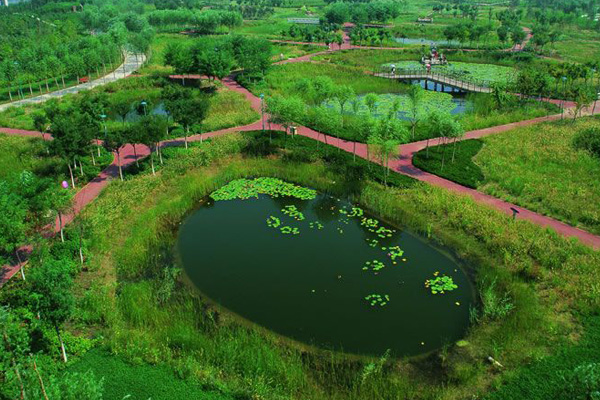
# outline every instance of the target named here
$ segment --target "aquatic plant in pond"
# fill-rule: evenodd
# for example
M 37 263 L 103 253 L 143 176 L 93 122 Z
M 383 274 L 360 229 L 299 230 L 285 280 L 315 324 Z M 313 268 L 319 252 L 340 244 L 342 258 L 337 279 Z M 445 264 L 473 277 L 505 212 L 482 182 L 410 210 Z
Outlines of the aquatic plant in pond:
M 281 224 L 281 223 L 280 219 L 274 216 L 270 216 L 267 220 L 267 225 L 270 227 L 274 228 L 278 228 Z
M 376 306 L 380 306 L 382 307 L 386 305 L 390 300 L 390 298 L 388 294 L 383 295 L 377 294 L 371 294 L 369 295 L 364 297 L 364 298 L 372 307 Z
M 396 258 L 402 257 L 404 255 L 404 251 L 398 246 L 393 246 L 386 249 L 389 251 L 388 254 L 394 264 L 396 263 Z M 385 246 L 382 250 L 386 250 Z
M 282 334 L 307 342 L 367 354 L 380 354 L 390 347 L 398 355 L 418 354 L 439 347 L 445 339 L 454 341 L 461 338 L 469 322 L 468 307 L 456 307 L 455 303 L 472 304 L 472 293 L 466 275 L 456 273 L 457 265 L 443 254 L 407 232 L 398 231 L 359 207 L 342 200 L 319 194 L 311 201 L 280 195 L 281 191 L 271 190 L 272 182 L 265 185 L 250 178 L 230 184 L 227 189 L 212 194 L 218 199 L 245 199 L 256 196 L 252 201 L 221 201 L 209 202 L 186 220 L 181 229 L 179 246 L 186 273 L 205 295 L 245 318 Z M 424 280 L 436 271 L 452 274 L 460 287 L 448 301 L 438 301 L 421 289 Z M 291 186 L 283 192 L 307 194 L 300 188 Z M 244 240 L 235 240 L 235 251 L 231 251 L 233 233 Z M 392 268 L 402 258 L 402 268 Z M 373 303 L 371 307 L 360 306 L 362 302 Z M 423 315 L 433 316 L 426 321 L 419 318 Z M 277 198 L 261 193 L 276 193 Z M 402 257 L 411 253 L 410 261 Z M 374 306 L 378 312 L 368 312 Z
M 295 220 L 300 221 L 304 220 L 305 218 L 303 213 L 299 211 L 295 205 L 287 205 L 281 210 L 283 214 L 295 219 Z
M 373 272 L 377 272 L 384 268 L 385 268 L 385 264 L 382 262 L 378 260 L 373 260 L 371 261 L 366 261 L 365 264 L 362 269 L 367 270 L 371 269 Z
M 276 178 L 257 178 L 255 179 L 238 179 L 231 182 L 212 193 L 210 197 L 216 201 L 225 200 L 242 199 L 257 198 L 261 193 L 273 197 L 280 197 L 287 196 L 297 198 L 303 200 L 310 200 L 316 198 L 316 191 L 288 183 Z
M 321 223 L 317 221 L 315 222 L 311 222 L 309 223 L 309 227 L 312 229 L 322 230 L 324 227 L 325 226 Z
M 439 276 L 439 272 L 436 271 L 434 274 L 434 278 L 428 279 L 425 283 L 425 287 L 430 289 L 432 294 L 444 294 L 448 291 L 453 291 L 459 287 L 454 283 L 453 278 L 445 275 Z

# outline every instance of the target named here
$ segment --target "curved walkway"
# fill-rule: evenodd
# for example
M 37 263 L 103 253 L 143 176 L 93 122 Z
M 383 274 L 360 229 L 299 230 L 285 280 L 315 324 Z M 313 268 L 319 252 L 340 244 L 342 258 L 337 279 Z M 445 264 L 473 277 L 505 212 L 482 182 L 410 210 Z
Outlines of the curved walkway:
M 0 105 L 0 112 L 12 107 L 33 104 L 41 103 L 53 98 L 61 97 L 67 94 L 73 94 L 84 90 L 88 90 L 109 83 L 119 80 L 132 74 L 145 60 L 145 55 L 131 53 L 127 53 L 123 63 L 113 71 L 106 75 L 95 80 L 82 84 L 76 85 L 38 96 L 12 102 Z
M 583 243 L 596 249 L 600 248 L 600 237 L 529 210 L 482 193 L 421 170 L 415 167 L 412 161 L 414 154 L 425 147 L 426 142 L 422 141 L 399 146 L 400 155 L 389 162 L 389 167 L 394 171 L 434 185 L 448 189 L 457 193 L 469 195 L 476 201 L 485 204 L 510 215 L 513 207 L 520 211 L 519 217 L 544 227 L 550 227 L 564 236 L 578 238 Z M 63 226 L 67 224 L 88 204 L 95 199 L 111 180 L 120 177 L 116 154 L 112 164 L 75 194 L 72 211 L 63 217 Z M 356 143 L 320 133 L 304 126 L 299 126 L 296 133 L 329 144 L 349 152 L 355 149 L 358 156 L 367 159 L 367 146 L 363 143 Z M 562 115 L 558 114 L 469 132 L 462 139 L 471 139 L 508 131 L 515 128 L 560 119 Z M 230 128 L 189 137 L 187 141 L 196 141 L 235 132 L 258 130 L 262 129 L 262 119 L 251 124 Z M 229 89 L 244 95 L 256 111 L 261 112 L 261 100 L 239 84 L 232 74 L 221 81 Z M 28 261 L 19 264 L 5 265 L 0 272 L 0 287 L 19 271 Z M 122 168 L 127 168 L 136 161 L 132 144 L 121 147 L 120 154 Z M 41 137 L 41 132 L 4 128 L 0 128 L 0 133 L 22 136 Z M 137 145 L 137 158 L 142 159 L 150 154 L 150 149 L 142 145 Z M 179 146 L 185 142 L 182 138 L 162 142 L 161 146 Z M 60 230 L 58 218 L 52 230 L 57 234 Z M 25 254 L 31 251 L 31 246 L 23 246 L 20 251 Z M 299 62 L 304 60 L 305 56 L 287 62 Z M 271 124 L 274 129 L 283 129 L 279 126 Z M 45 135 L 45 140 L 51 140 L 51 135 Z M 583 115 L 592 113 L 588 110 L 584 110 Z M 192 76 L 198 80 L 202 76 Z M 600 114 L 599 108 L 595 114 Z

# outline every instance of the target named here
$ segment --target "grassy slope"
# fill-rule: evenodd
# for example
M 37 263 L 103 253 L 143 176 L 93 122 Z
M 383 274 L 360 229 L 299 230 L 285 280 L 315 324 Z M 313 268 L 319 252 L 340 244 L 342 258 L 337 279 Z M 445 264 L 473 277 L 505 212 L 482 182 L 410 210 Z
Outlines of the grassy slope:
M 122 399 L 126 397 L 132 400 L 145 400 L 149 399 L 160 400 L 224 400 L 232 398 L 215 392 L 204 391 L 200 386 L 189 381 L 182 380 L 175 376 L 172 370 L 165 366 L 153 366 L 146 364 L 134 364 L 128 363 L 122 358 L 99 349 L 95 349 L 87 353 L 80 359 L 68 368 L 68 372 L 77 372 L 84 373 L 91 370 L 97 379 L 103 379 L 103 399 Z
M 579 129 L 592 126 L 600 126 L 599 119 L 579 119 L 576 124 L 556 122 L 539 126 L 520 128 L 501 134 L 490 136 L 482 139 L 485 145 L 478 153 L 476 141 L 467 141 L 458 145 L 459 149 L 466 150 L 457 153 L 457 162 L 448 164 L 442 172 L 439 160 L 439 149 L 430 150 L 430 160 L 426 158 L 423 150 L 415 158 L 415 164 L 421 168 L 470 187 L 476 187 L 483 192 L 499 197 L 535 211 L 548 215 L 595 233 L 600 233 L 600 206 L 597 200 L 600 195 L 600 162 L 584 151 L 576 150 L 571 146 L 572 138 Z

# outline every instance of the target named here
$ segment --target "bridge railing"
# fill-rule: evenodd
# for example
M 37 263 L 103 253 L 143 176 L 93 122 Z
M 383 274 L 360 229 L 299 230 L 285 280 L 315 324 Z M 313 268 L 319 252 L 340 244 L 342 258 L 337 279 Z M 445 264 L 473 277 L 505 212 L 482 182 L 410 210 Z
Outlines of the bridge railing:
M 483 80 L 468 76 L 464 74 L 454 71 L 446 71 L 442 72 L 434 70 L 427 71 L 425 68 L 404 68 L 396 69 L 394 73 L 388 68 L 381 68 L 378 72 L 374 70 L 373 74 L 382 77 L 400 79 L 428 79 L 466 90 L 474 91 L 484 89 L 490 89 L 492 86 L 492 82 L 488 80 Z

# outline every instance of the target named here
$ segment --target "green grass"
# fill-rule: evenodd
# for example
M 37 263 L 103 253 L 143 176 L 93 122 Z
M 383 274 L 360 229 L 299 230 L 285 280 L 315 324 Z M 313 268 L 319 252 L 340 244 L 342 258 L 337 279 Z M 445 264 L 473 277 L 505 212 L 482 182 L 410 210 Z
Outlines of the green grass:
M 308 139 L 288 138 L 284 149 L 268 146 L 268 134 L 259 140 L 255 133 L 244 137 L 229 136 L 189 149 L 168 149 L 173 154 L 156 178 L 146 172 L 112 183 L 85 212 L 93 261 L 88 273 L 82 275 L 82 291 L 99 286 L 110 288 L 84 307 L 99 308 L 104 343 L 128 360 L 169 366 L 182 376 L 206 387 L 248 398 L 335 399 L 395 398 L 428 399 L 463 399 L 499 385 L 521 367 L 541 362 L 560 345 L 571 349 L 570 334 L 588 329 L 572 318 L 572 312 L 588 315 L 600 306 L 596 278 L 600 254 L 525 221 L 512 221 L 510 217 L 475 202 L 470 198 L 420 183 L 387 189 L 356 171 L 351 158 L 314 157 L 314 149 L 307 147 Z M 261 330 L 238 324 L 223 314 L 215 314 L 190 287 L 177 281 L 166 301 L 157 295 L 167 283 L 162 272 L 165 267 L 176 265 L 171 249 L 179 223 L 204 195 L 238 177 L 273 176 L 340 196 L 352 193 L 352 198 L 382 218 L 409 228 L 449 247 L 472 267 L 480 291 L 493 281 L 500 297 L 507 294 L 516 309 L 498 320 L 483 318 L 469 330 L 467 347 L 448 347 L 443 364 L 436 355 L 426 359 L 388 360 L 383 370 L 365 381 L 362 377 L 369 360 L 350 361 L 340 354 L 309 354 Z M 490 354 L 506 366 L 504 370 L 496 370 L 484 360 Z M 381 171 L 381 167 L 365 165 L 363 169 Z M 276 134 L 275 143 L 284 146 L 282 137 Z M 337 150 L 329 149 L 329 157 L 335 157 Z M 246 156 L 236 155 L 241 149 Z M 555 376 L 554 386 L 561 381 Z
M 573 138 L 578 131 L 593 126 L 600 126 L 598 118 L 584 118 L 578 120 L 574 125 L 570 122 L 557 122 L 529 127 L 518 128 L 507 132 L 482 138 L 484 145 L 479 152 L 476 141 L 465 141 L 456 148 L 467 150 L 458 152 L 455 163 L 446 164 L 446 168 L 442 171 L 439 164 L 439 148 L 430 149 L 430 160 L 426 158 L 423 150 L 414 158 L 420 168 L 484 192 L 597 234 L 600 233 L 600 206 L 596 200 L 600 194 L 600 162 L 585 151 L 575 149 L 572 144 Z
M 414 154 L 413 162 L 415 166 L 426 171 L 431 172 L 468 187 L 475 188 L 484 180 L 484 176 L 480 168 L 473 161 L 473 157 L 478 154 L 483 146 L 483 141 L 475 139 L 459 142 L 445 146 L 435 146 L 434 140 L 429 141 L 432 147 Z M 456 146 L 455 160 L 452 163 L 452 154 Z M 444 159 L 444 166 L 442 169 L 442 159 Z M 444 156 L 444 148 L 446 152 Z
M 172 370 L 165 366 L 154 366 L 146 364 L 133 364 L 126 362 L 123 358 L 100 349 L 95 349 L 88 352 L 67 369 L 70 372 L 84 373 L 92 370 L 97 380 L 103 379 L 103 399 L 118 399 L 145 400 L 149 399 L 162 400 L 186 400 L 190 399 L 207 400 L 220 400 L 231 399 L 232 397 L 211 391 L 205 391 L 197 384 L 178 378 Z
M 69 172 L 65 160 L 47 153 L 47 143 L 44 143 L 41 138 L 10 136 L 0 133 L 0 179 L 6 179 L 13 178 L 25 170 L 30 171 L 39 176 L 51 178 L 56 181 L 57 185 L 61 180 L 68 180 L 69 176 Z M 88 182 L 99 174 L 101 170 L 108 166 L 113 160 L 113 155 L 101 147 L 100 158 L 97 154 L 97 147 L 93 148 L 96 165 L 93 165 L 91 155 L 89 154 L 81 159 L 84 173 L 82 177 L 78 171 L 74 171 L 77 184 L 80 185 Z
M 299 80 L 305 78 L 313 78 L 319 76 L 328 76 L 338 85 L 347 85 L 352 87 L 357 94 L 374 93 L 393 93 L 405 91 L 406 85 L 395 81 L 377 78 L 366 74 L 362 71 L 356 68 L 326 64 L 304 63 L 293 63 L 274 66 L 268 72 L 264 82 L 257 84 L 249 88 L 253 93 L 257 94 L 264 90 L 268 95 L 280 94 L 285 95 L 294 91 L 295 83 Z

